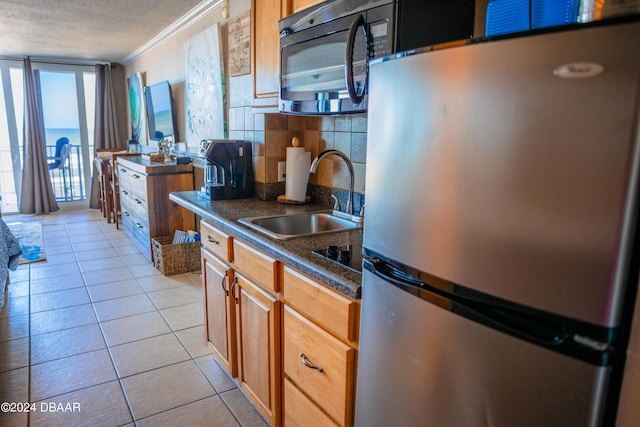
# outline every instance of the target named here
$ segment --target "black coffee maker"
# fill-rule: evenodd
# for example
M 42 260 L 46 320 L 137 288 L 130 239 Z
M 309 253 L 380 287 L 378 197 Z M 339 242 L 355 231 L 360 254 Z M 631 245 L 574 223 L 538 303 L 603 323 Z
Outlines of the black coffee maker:
M 252 144 L 246 141 L 236 140 L 208 140 L 209 144 L 204 155 L 207 162 L 205 173 L 205 182 L 199 193 L 203 197 L 213 200 L 222 200 L 255 197 L 254 184 L 254 177 L 252 163 Z

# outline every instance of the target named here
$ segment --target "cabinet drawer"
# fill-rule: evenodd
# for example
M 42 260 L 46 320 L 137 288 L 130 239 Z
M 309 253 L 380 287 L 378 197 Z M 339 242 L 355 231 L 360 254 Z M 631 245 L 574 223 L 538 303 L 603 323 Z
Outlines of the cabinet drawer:
M 348 342 L 357 341 L 359 322 L 359 303 L 336 292 L 295 270 L 289 267 L 284 266 L 283 291 L 285 302 L 320 324 L 334 335 Z
M 122 181 L 120 181 L 120 200 L 128 199 L 129 200 L 133 199 L 133 195 L 129 189 L 129 185 L 122 185 Z
M 356 351 L 351 347 L 341 342 L 289 307 L 285 305 L 284 316 L 284 374 L 321 408 L 341 425 L 351 425 L 353 417 L 354 395 L 354 379 Z M 307 366 L 304 362 L 310 365 L 320 367 L 322 371 Z
M 148 223 L 145 219 L 136 216 L 134 218 L 135 238 L 139 240 L 142 244 L 149 245 L 150 243 L 150 236 Z
M 132 170 L 119 165 L 117 171 L 118 181 L 121 188 L 124 187 L 130 187 L 131 178 Z
M 123 217 L 127 217 L 131 219 L 136 229 L 145 229 L 147 235 L 149 230 L 148 221 L 148 214 L 146 201 L 136 198 L 133 201 L 129 198 L 121 199 L 121 208 Z
M 133 215 L 132 215 L 130 210 L 125 206 L 123 205 L 121 209 L 122 215 L 122 221 L 123 229 L 126 233 L 132 237 L 134 236 L 135 231 Z
M 135 194 L 139 196 L 144 196 L 147 192 L 147 176 L 126 167 L 120 167 L 118 175 L 120 186 Z
M 275 259 L 244 243 L 234 239 L 233 244 L 233 262 L 236 269 L 253 280 L 257 284 L 269 291 L 276 293 L 279 291 L 278 268 L 278 263 Z
M 130 202 L 129 206 L 141 217 L 148 218 L 148 209 L 147 202 L 144 198 L 137 195 L 134 195 Z
M 130 178 L 129 187 L 133 193 L 139 196 L 143 196 L 147 194 L 147 179 L 146 175 L 130 170 L 128 172 Z
M 121 196 L 120 202 L 123 215 L 125 215 L 125 211 L 126 212 L 126 216 L 131 216 L 135 210 L 134 208 L 132 199 L 129 197 L 123 197 Z M 121 195 L 124 194 L 121 190 Z
M 122 222 L 125 233 L 131 237 L 132 241 L 146 258 L 150 261 L 152 260 L 151 253 L 150 240 L 147 223 L 143 220 L 123 207 L 122 210 Z
M 224 261 L 231 261 L 230 243 L 231 244 L 229 235 L 211 225 L 205 221 L 201 221 L 200 226 L 201 239 L 203 247 Z
M 338 427 L 338 425 L 323 412 L 305 395 L 293 384 L 286 378 L 284 380 L 284 421 L 283 423 L 285 427 Z

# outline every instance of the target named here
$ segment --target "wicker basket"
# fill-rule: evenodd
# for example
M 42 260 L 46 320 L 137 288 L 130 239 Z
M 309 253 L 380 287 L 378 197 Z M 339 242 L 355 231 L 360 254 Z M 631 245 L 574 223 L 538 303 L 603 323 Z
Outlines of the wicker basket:
M 166 237 L 156 237 L 152 238 L 152 247 L 154 264 L 156 269 L 166 276 L 188 272 L 198 271 L 201 267 L 201 256 L 200 252 L 201 242 L 192 242 L 176 244 L 172 244 L 173 238 L 167 235 Z

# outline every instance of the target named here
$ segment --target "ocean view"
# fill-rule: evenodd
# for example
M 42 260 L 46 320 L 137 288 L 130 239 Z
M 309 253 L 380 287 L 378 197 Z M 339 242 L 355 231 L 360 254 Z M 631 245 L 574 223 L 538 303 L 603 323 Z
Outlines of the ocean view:
M 80 134 L 80 128 L 49 128 L 45 130 L 45 138 L 47 146 L 54 146 L 57 140 L 62 137 L 67 137 L 72 145 L 81 145 Z M 91 132 L 90 139 L 92 139 L 92 134 Z

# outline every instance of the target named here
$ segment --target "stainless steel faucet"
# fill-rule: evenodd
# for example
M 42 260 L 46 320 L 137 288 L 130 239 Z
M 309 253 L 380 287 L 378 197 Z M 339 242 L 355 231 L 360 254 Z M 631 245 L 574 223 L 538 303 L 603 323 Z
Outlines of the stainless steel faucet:
M 354 181 L 355 181 L 353 165 L 349 157 L 342 152 L 334 149 L 330 149 L 322 152 L 314 159 L 311 165 L 310 169 L 310 173 L 316 173 L 318 165 L 321 159 L 329 155 L 336 155 L 342 158 L 346 163 L 349 171 L 350 177 L 350 182 L 349 186 L 348 199 L 346 207 L 346 213 L 353 216 L 352 201 L 354 189 Z

